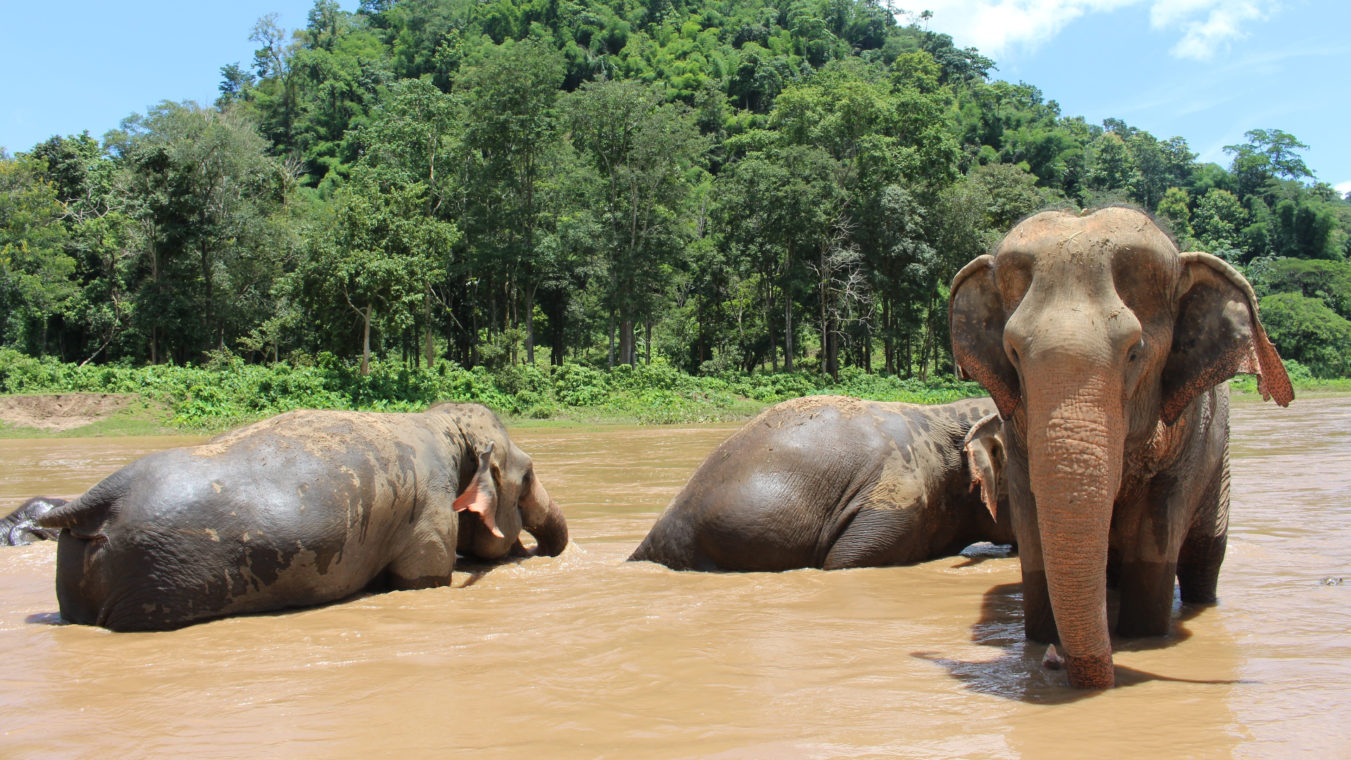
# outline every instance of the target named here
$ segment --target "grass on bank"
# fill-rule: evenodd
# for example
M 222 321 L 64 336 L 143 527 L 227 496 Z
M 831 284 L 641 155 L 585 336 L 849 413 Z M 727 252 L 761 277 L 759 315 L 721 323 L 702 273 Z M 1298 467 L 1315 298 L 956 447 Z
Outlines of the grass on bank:
M 394 362 L 374 364 L 368 376 L 330 355 L 320 355 L 312 366 L 250 365 L 228 355 L 204 366 L 78 366 L 0 348 L 0 394 L 106 393 L 135 394 L 145 403 L 101 423 L 100 434 L 138 434 L 161 426 L 172 431 L 210 432 L 227 429 L 290 410 L 306 408 L 381 411 L 420 411 L 439 401 L 483 403 L 516 424 L 603 423 L 671 424 L 734 421 L 749 418 L 769 404 L 804 395 L 831 393 L 881 400 L 935 404 L 984 394 L 979 385 L 946 377 L 923 382 L 847 370 L 836 383 L 824 375 L 806 372 L 691 376 L 665 364 L 622 366 L 607 371 L 582 365 L 508 367 L 494 372 L 482 367 L 466 369 L 444 360 L 428 368 L 413 369 Z M 15 438 L 20 429 L 0 427 L 0 434 Z M 79 428 L 81 435 L 94 434 L 94 426 Z M 24 435 L 54 435 L 35 431 Z

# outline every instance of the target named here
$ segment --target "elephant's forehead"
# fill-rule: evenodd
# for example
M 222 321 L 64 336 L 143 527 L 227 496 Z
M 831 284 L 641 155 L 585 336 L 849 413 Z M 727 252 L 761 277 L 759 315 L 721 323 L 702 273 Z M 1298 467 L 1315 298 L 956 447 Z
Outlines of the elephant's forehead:
M 1062 212 L 1049 212 L 1037 215 L 1015 227 L 1006 237 L 999 247 L 997 255 L 1023 254 L 1051 261 L 1070 259 L 1085 265 L 1107 265 L 1121 251 L 1142 252 L 1164 259 L 1176 257 L 1176 249 L 1160 228 L 1146 214 L 1130 209 L 1108 208 L 1083 216 Z

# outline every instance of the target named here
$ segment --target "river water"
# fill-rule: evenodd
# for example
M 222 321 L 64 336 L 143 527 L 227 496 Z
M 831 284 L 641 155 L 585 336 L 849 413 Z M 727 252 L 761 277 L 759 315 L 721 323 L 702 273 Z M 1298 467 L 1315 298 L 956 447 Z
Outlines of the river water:
M 54 544 L 0 550 L 0 758 L 134 757 L 255 758 L 477 757 L 496 758 L 958 758 L 1151 757 L 1222 758 L 1351 757 L 1351 397 L 1300 399 L 1289 409 L 1240 400 L 1233 411 L 1233 520 L 1218 607 L 1180 610 L 1170 637 L 1117 642 L 1118 689 L 1089 695 L 1064 688 L 1064 674 L 1039 668 L 1042 648 L 1022 641 L 1017 558 L 959 557 L 903 568 L 732 575 L 680 573 L 624 559 L 704 456 L 737 426 L 532 428 L 512 432 L 567 515 L 575 543 L 563 555 L 457 574 L 452 588 L 372 595 L 319 609 L 216 621 L 173 632 L 130 634 L 59 624 L 53 588 Z M 196 441 L 159 438 L 0 441 L 0 510 L 34 494 L 73 495 L 145 452 Z

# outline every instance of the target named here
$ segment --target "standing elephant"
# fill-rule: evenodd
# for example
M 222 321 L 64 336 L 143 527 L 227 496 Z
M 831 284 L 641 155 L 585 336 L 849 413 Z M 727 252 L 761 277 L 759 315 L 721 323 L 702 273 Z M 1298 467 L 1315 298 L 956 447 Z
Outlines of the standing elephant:
M 1013 542 L 1006 509 L 1000 525 L 994 518 L 1002 451 L 994 405 L 987 398 L 936 406 L 873 402 L 832 395 L 789 400 L 770 408 L 725 441 L 705 461 L 656 522 L 630 560 L 649 560 L 680 570 L 776 571 L 807 567 L 830 569 L 912 563 L 953 554 L 976 541 Z
M 415 589 L 449 584 L 457 551 L 492 561 L 516 549 L 522 527 L 536 537 L 539 554 L 558 555 L 569 541 L 565 518 L 535 474 L 530 457 L 512 443 L 499 419 L 482 406 L 443 404 L 417 414 L 302 411 L 287 413 L 223 435 L 205 444 L 151 454 L 114 473 L 74 501 L 40 518 L 42 526 L 59 529 L 56 582 L 61 614 L 68 621 L 122 630 L 169 629 L 212 618 L 330 602 L 370 588 Z
M 57 538 L 57 531 L 37 526 L 37 519 L 56 507 L 66 504 L 68 500 L 52 497 L 34 497 L 27 500 L 11 513 L 0 519 L 0 546 L 21 546 L 40 540 L 50 540 Z
M 956 274 L 951 291 L 950 320 L 953 353 L 959 367 L 989 390 L 1005 420 L 1007 487 L 1022 568 L 1026 634 L 1035 641 L 1061 641 L 1071 686 L 1098 689 L 1114 685 L 1106 594 L 1109 581 L 1120 591 L 1116 632 L 1125 636 L 1161 636 L 1169 631 L 1175 576 L 1185 603 L 1212 603 L 1226 543 L 1229 505 L 1228 390 L 1222 383 L 1238 372 L 1256 373 L 1263 396 L 1286 406 L 1294 395 L 1280 359 L 1260 323 L 1254 293 L 1244 278 L 1224 261 L 1205 253 L 1181 253 L 1145 213 L 1125 208 L 1107 208 L 1091 213 L 1047 212 L 1033 216 L 1010 231 L 992 254 L 978 257 Z

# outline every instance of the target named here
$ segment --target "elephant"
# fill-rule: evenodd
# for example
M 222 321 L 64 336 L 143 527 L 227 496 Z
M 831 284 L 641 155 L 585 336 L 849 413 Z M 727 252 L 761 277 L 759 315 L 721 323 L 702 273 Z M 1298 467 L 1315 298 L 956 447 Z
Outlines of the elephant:
M 28 499 L 19 507 L 9 514 L 0 519 L 0 546 L 19 546 L 42 540 L 52 540 L 57 538 L 57 532 L 38 526 L 36 520 L 54 508 L 67 503 L 66 499 L 40 496 Z
M 678 570 L 731 571 L 778 571 L 808 567 L 829 569 L 906 564 L 951 555 L 978 541 L 1013 542 L 1006 509 L 1001 520 L 995 518 L 1002 450 L 994 404 L 987 398 L 934 406 L 867 401 L 841 396 L 814 396 L 782 402 L 761 413 L 712 452 L 662 514 L 629 560 L 650 560 Z
M 1287 406 L 1295 395 L 1278 354 L 1260 322 L 1255 292 L 1239 272 L 1213 254 L 1179 251 L 1171 238 L 1140 210 L 1112 206 L 1089 212 L 1046 211 L 1018 223 L 991 252 L 968 263 L 953 279 L 949 304 L 953 356 L 960 372 L 988 389 L 1003 421 L 1008 495 L 1022 572 L 1025 634 L 1036 642 L 1060 642 L 1071 687 L 1100 690 L 1114 685 L 1107 593 L 1109 585 L 1117 591 L 1116 633 L 1125 637 L 1162 636 L 1170 630 L 1175 577 L 1184 603 L 1213 603 L 1227 539 L 1229 504 L 1228 379 L 1239 372 L 1256 374 L 1262 396 Z
M 56 590 L 62 619 L 120 631 L 172 629 L 213 618 L 327 603 L 367 590 L 414 589 L 449 585 L 458 552 L 491 562 L 519 550 L 522 528 L 535 537 L 537 554 L 556 556 L 568 545 L 567 521 L 534 472 L 531 458 L 511 442 L 499 418 L 481 405 L 439 404 L 421 413 L 371 413 L 311 410 L 290 412 L 226 433 L 198 446 L 167 450 L 143 457 L 104 479 L 78 498 L 40 518 L 41 526 L 60 530 L 57 553 Z

